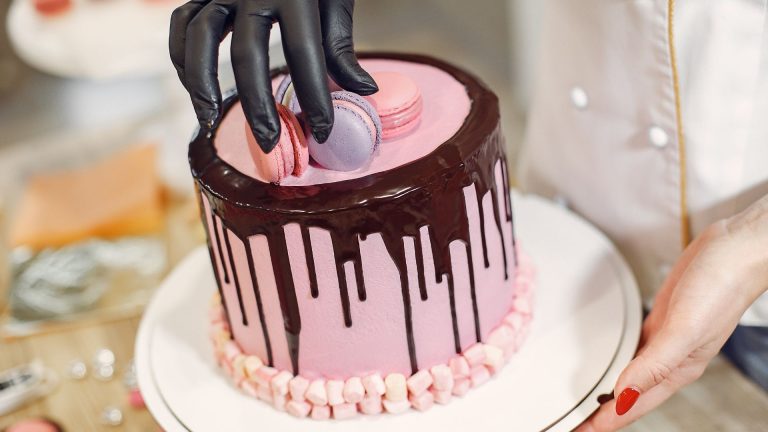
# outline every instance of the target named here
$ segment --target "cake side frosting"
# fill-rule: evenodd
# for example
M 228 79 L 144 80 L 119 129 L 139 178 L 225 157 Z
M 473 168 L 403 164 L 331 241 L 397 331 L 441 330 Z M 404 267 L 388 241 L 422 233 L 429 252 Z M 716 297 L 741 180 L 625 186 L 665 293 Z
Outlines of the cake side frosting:
M 228 332 L 243 355 L 258 358 L 271 370 L 310 380 L 342 381 L 371 374 L 416 376 L 459 355 L 478 351 L 472 347 L 488 340 L 513 309 L 519 289 L 515 284 L 517 261 L 503 142 L 496 96 L 473 77 L 452 66 L 425 57 L 402 55 L 381 55 L 402 63 L 425 65 L 450 78 L 468 102 L 465 117 L 443 125 L 456 130 L 449 138 L 426 133 L 417 144 L 434 150 L 408 161 L 401 161 L 389 169 L 343 180 L 291 186 L 266 184 L 232 167 L 217 152 L 216 139 L 233 138 L 221 131 L 211 135 L 197 135 L 190 147 L 190 162 L 199 187 L 203 217 Z M 438 105 L 428 91 L 423 97 L 425 114 Z M 225 102 L 228 115 L 236 113 L 234 96 Z M 436 125 L 423 120 L 413 135 Z
M 308 417 L 318 420 L 333 418 L 339 420 L 351 418 L 358 414 L 375 415 L 384 412 L 399 414 L 412 409 L 423 411 L 430 409 L 434 404 L 447 404 L 455 397 L 462 397 L 471 389 L 482 385 L 499 372 L 504 365 L 521 347 L 528 335 L 532 318 L 535 271 L 529 259 L 518 251 L 521 260 L 515 278 L 516 291 L 513 304 L 503 320 L 494 327 L 485 341 L 471 345 L 465 350 L 430 368 L 424 368 L 409 376 L 398 373 L 382 374 L 377 372 L 350 376 L 346 380 L 318 378 L 310 380 L 266 365 L 259 356 L 249 355 L 232 338 L 224 307 L 218 294 L 212 300 L 210 313 L 211 331 L 210 336 L 217 362 L 234 384 L 247 394 L 299 418 Z

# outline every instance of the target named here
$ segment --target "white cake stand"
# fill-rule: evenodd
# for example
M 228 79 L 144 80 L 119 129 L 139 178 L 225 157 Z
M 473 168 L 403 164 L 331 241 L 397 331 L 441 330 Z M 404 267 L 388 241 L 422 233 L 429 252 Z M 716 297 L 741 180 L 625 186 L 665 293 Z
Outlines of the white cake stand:
M 508 365 L 490 382 L 445 406 L 436 406 L 424 413 L 412 412 L 401 415 L 360 416 L 356 419 L 341 421 L 298 420 L 240 392 L 217 368 L 208 338 L 207 306 L 215 288 L 206 251 L 202 248 L 192 253 L 167 279 L 148 308 L 140 328 L 136 345 L 136 357 L 140 387 L 151 412 L 166 431 L 249 431 L 254 429 L 281 431 L 325 431 L 462 430 L 569 431 L 588 417 L 598 407 L 597 396 L 610 392 L 620 372 L 633 356 L 639 339 L 641 324 L 641 304 L 636 284 L 628 266 L 605 236 L 572 213 L 538 197 L 513 195 L 518 240 L 537 267 L 534 320 L 528 340 Z

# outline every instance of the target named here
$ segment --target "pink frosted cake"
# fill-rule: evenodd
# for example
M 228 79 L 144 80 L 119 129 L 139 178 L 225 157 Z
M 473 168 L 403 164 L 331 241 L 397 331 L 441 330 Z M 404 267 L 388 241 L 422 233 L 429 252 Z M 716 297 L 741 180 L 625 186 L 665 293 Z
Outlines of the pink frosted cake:
M 408 133 L 383 141 L 367 166 L 350 172 L 332 171 L 311 163 L 301 176 L 288 176 L 278 185 L 263 181 L 248 151 L 244 115 L 235 95 L 226 100 L 224 121 L 214 134 L 195 136 L 190 146 L 190 164 L 200 192 L 202 217 L 208 234 L 208 245 L 219 290 L 211 315 L 213 341 L 220 365 L 243 391 L 295 416 L 321 419 L 429 408 L 433 403 L 445 403 L 488 381 L 521 345 L 530 319 L 530 272 L 515 245 L 504 148 L 497 97 L 474 77 L 453 66 L 428 57 L 396 54 L 361 55 L 363 68 L 373 73 L 394 71 L 411 78 L 421 91 L 421 119 Z M 275 89 L 285 72 L 275 71 Z

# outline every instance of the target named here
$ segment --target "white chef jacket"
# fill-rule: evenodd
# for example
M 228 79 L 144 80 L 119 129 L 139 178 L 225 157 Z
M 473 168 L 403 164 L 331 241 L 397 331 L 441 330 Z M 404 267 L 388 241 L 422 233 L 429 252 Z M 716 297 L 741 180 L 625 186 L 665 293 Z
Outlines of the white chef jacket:
M 519 174 L 522 190 L 564 199 L 569 207 L 599 227 L 618 245 L 636 274 L 644 299 L 649 302 L 687 243 L 711 223 L 738 212 L 768 192 L 768 38 L 765 0 L 553 0 L 546 2 L 534 90 Z M 742 318 L 742 325 L 768 325 L 768 294 L 762 296 Z

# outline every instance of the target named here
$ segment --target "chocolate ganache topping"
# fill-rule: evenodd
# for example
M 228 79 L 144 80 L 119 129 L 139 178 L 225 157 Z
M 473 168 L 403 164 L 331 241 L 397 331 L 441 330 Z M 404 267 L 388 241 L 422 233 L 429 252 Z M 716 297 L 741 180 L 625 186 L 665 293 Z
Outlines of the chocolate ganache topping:
M 426 288 L 420 228 L 428 226 L 437 282 L 447 279 L 456 352 L 461 352 L 454 297 L 453 276 L 449 245 L 458 239 L 466 246 L 477 342 L 481 337 L 477 307 L 472 255 L 481 252 L 485 266 L 489 267 L 482 199 L 489 191 L 493 204 L 495 227 L 503 239 L 502 220 L 512 221 L 504 140 L 501 132 L 498 99 L 488 88 L 471 75 L 449 64 L 426 56 L 389 53 L 364 53 L 360 58 L 383 58 L 428 64 L 447 72 L 464 85 L 472 104 L 469 114 L 456 134 L 428 155 L 388 171 L 344 181 L 306 186 L 282 186 L 260 182 L 241 173 L 217 156 L 214 146 L 215 131 L 199 131 L 190 144 L 189 155 L 192 172 L 200 190 L 210 202 L 212 212 L 221 219 L 225 233 L 223 241 L 214 227 L 213 239 L 208 232 L 209 251 L 214 259 L 212 244 L 216 242 L 221 262 L 229 261 L 231 272 L 237 273 L 227 232 L 231 232 L 246 243 L 249 236 L 264 235 L 268 244 L 294 373 L 299 374 L 299 340 L 301 321 L 283 226 L 293 223 L 300 225 L 309 274 L 312 298 L 318 296 L 317 280 L 308 227 L 322 228 L 329 232 L 333 246 L 344 322 L 347 327 L 354 325 L 348 296 L 355 295 L 364 302 L 366 295 L 359 241 L 379 232 L 399 273 L 404 309 L 407 344 L 413 373 L 419 370 L 412 329 L 410 296 L 403 237 L 414 237 L 420 298 L 425 301 L 429 296 Z M 463 188 L 473 185 L 476 191 L 483 251 L 472 250 Z M 267 349 L 268 363 L 272 366 L 272 355 L 254 269 L 252 251 L 245 247 L 249 267 L 239 271 L 249 272 L 254 290 Z M 222 280 L 234 279 L 243 323 L 247 325 L 237 274 L 229 274 L 224 264 L 222 274 L 213 265 L 220 292 Z M 358 293 L 349 293 L 345 276 L 344 264 L 351 261 L 354 265 Z M 502 240 L 505 278 L 509 278 L 509 261 L 516 262 L 515 247 L 510 253 Z M 504 180 L 502 185 L 496 185 L 495 167 L 500 161 Z M 237 101 L 237 95 L 225 99 L 224 108 L 227 112 Z M 500 192 L 504 200 L 502 215 L 498 201 Z M 273 70 L 273 76 L 287 73 L 285 69 Z

